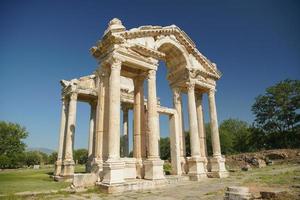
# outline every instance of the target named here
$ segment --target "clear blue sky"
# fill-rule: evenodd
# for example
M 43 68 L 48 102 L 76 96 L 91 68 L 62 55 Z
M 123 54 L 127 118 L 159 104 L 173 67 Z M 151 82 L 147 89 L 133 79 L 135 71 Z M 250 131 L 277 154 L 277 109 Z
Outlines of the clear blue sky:
M 53 149 L 57 148 L 61 106 L 60 99 L 60 89 L 59 79 L 70 79 L 90 74 L 96 67 L 96 62 L 89 53 L 89 48 L 95 44 L 101 37 L 110 19 L 116 17 L 120 18 L 128 29 L 144 25 L 168 25 L 175 24 L 185 31 L 194 41 L 200 51 L 210 59 L 218 64 L 218 68 L 223 72 L 223 77 L 218 81 L 217 104 L 219 122 L 228 118 L 238 118 L 250 123 L 254 120 L 250 109 L 255 97 L 264 92 L 265 88 L 287 78 L 299 79 L 300 75 L 300 1 L 277 0 L 221 1 L 133 1 L 91 1 L 59 0 L 18 1 L 9 0 L 0 2 L 0 120 L 4 120 L 19 123 L 25 126 L 30 134 L 26 142 L 31 147 L 47 147 Z M 76 148 L 87 147 L 89 109 L 89 105 L 79 102 L 77 113 Z M 157 82 L 159 96 L 163 105 L 171 107 L 172 103 L 171 92 L 165 79 L 166 73 L 166 67 L 161 63 L 158 72 Z M 161 136 L 168 136 L 167 117 L 161 117 Z M 207 102 L 205 108 L 207 112 Z

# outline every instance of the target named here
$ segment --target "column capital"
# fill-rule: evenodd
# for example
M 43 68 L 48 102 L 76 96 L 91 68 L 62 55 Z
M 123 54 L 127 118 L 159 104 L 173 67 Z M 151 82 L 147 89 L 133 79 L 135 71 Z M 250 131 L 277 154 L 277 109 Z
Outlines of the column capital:
M 123 112 L 128 112 L 129 110 L 129 106 L 123 103 L 122 102 L 121 107 Z
M 181 89 L 178 87 L 174 87 L 172 88 L 174 101 L 176 103 L 181 100 Z
M 194 91 L 195 87 L 195 83 L 193 82 L 189 82 L 188 81 L 187 86 L 188 91 Z
M 111 70 L 119 70 L 117 71 L 121 70 L 122 61 L 121 61 L 117 59 L 115 59 L 114 62 L 111 63 Z
M 91 107 L 95 107 L 97 104 L 97 99 L 94 99 L 88 102 L 89 103 Z
M 72 92 L 69 97 L 70 97 L 70 100 L 75 100 L 76 102 L 78 95 L 76 92 Z
M 100 78 L 100 79 L 109 75 L 109 68 L 107 66 L 103 65 L 102 66 L 102 67 L 97 70 L 96 71 L 96 72 Z
M 141 74 L 140 74 L 134 78 L 133 81 L 135 86 L 140 86 L 143 81 L 145 80 L 146 76 L 147 75 Z
M 116 65 L 121 65 L 121 63 L 125 61 L 124 59 L 120 58 L 117 54 L 113 52 L 114 53 L 112 53 L 105 57 L 102 61 L 102 65 L 104 66 L 111 65 L 111 66 Z
M 202 102 L 203 97 L 203 93 L 197 93 L 196 96 L 196 101 L 201 104 Z
M 211 88 L 208 93 L 209 98 L 211 98 L 215 96 L 216 89 L 215 88 Z
M 154 79 L 156 76 L 156 70 L 152 69 L 148 71 L 147 78 L 150 79 Z

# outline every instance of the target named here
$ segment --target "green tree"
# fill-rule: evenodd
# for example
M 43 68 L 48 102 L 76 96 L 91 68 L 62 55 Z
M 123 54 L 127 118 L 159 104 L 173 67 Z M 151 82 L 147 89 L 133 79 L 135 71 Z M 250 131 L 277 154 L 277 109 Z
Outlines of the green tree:
M 74 150 L 74 160 L 77 161 L 78 164 L 86 164 L 88 159 L 88 151 L 85 149 L 76 149 L 78 150 Z
M 160 138 L 159 144 L 160 146 L 160 155 L 161 159 L 166 160 L 171 160 L 170 151 L 170 141 L 169 137 L 165 137 L 167 138 Z
M 263 138 L 263 143 L 263 148 L 283 148 L 300 147 L 300 80 L 284 80 L 273 86 L 267 88 L 264 95 L 260 95 L 256 98 L 255 102 L 252 107 L 252 110 L 255 116 L 254 125 L 252 129 L 256 136 L 260 134 L 259 138 Z
M 0 121 L 0 168 L 14 168 L 21 167 L 23 162 L 23 153 L 25 149 L 26 145 L 25 144 L 22 140 L 25 139 L 28 135 L 28 133 L 25 128 L 20 125 L 16 123 L 7 122 L 3 121 Z
M 41 152 L 37 151 L 27 151 L 29 152 L 25 152 L 25 157 L 24 164 L 28 166 L 39 165 L 43 162 L 43 154 L 42 156 Z
M 251 133 L 249 130 L 249 126 L 246 122 L 236 119 L 227 119 L 229 120 L 224 120 L 220 125 L 219 129 L 220 135 L 221 149 L 223 154 L 229 154 L 236 153 L 245 152 L 249 151 L 249 141 Z
M 48 164 L 55 164 L 55 163 L 57 160 L 58 153 L 56 152 L 52 152 L 48 157 Z

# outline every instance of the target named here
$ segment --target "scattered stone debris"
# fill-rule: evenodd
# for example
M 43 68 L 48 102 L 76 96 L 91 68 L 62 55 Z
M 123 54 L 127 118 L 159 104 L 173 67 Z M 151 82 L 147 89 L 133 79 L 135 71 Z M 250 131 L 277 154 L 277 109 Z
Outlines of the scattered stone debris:
M 287 153 L 283 152 L 272 152 L 274 153 L 270 153 L 264 156 L 272 160 L 276 160 L 283 159 L 289 158 L 288 157 Z
M 241 170 L 244 171 L 248 171 L 252 169 L 250 165 L 246 165 L 242 167 Z
M 271 191 L 260 191 L 261 197 L 263 199 L 279 199 L 288 193 L 287 192 L 286 190 L 279 189 L 275 189 Z
M 266 162 L 263 160 L 258 158 L 257 160 L 257 158 L 253 158 L 252 163 L 255 167 L 261 168 L 266 167 Z
M 39 169 L 40 167 L 40 165 L 33 165 L 33 169 Z
M 253 199 L 248 187 L 241 187 L 234 186 L 230 187 L 227 187 L 225 193 L 224 200 L 248 200 Z
M 300 149 L 277 149 L 273 150 L 266 150 L 258 152 L 249 153 L 245 153 L 234 155 L 232 155 L 226 156 L 226 164 L 229 169 L 236 168 L 241 168 L 247 164 L 255 168 L 260 168 L 264 167 L 268 165 L 273 165 L 276 161 L 276 163 L 287 162 L 298 162 L 300 165 Z
M 300 184 L 295 184 L 291 186 L 294 188 L 300 188 Z

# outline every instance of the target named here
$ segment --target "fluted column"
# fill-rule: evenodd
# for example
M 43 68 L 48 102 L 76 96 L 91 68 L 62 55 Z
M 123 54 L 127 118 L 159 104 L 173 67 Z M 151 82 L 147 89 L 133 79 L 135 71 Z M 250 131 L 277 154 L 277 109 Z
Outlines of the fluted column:
M 179 141 L 179 145 L 180 153 L 179 151 L 182 173 L 185 173 L 185 162 L 186 164 L 185 155 L 186 157 L 185 150 L 185 137 L 183 123 L 183 112 L 182 105 L 181 90 L 178 88 L 172 88 L 173 94 L 173 105 L 177 112 L 178 116 L 178 127 Z
M 72 176 L 74 173 L 74 169 L 73 150 L 73 144 L 75 132 L 76 123 L 76 119 L 77 99 L 77 93 L 73 92 L 70 96 L 68 112 L 68 122 L 65 140 L 66 140 L 65 145 L 65 152 L 63 164 L 63 169 L 62 176 Z
M 112 57 L 110 61 L 110 69 L 111 69 L 110 73 L 109 84 L 109 100 L 108 102 L 109 106 L 108 115 L 107 119 L 109 120 L 108 127 L 108 158 L 103 165 L 103 179 L 102 183 L 110 185 L 115 184 L 124 183 L 124 172 L 125 164 L 120 158 L 120 78 L 121 66 L 122 62 L 118 58 Z
M 142 154 L 144 153 L 143 149 L 145 144 L 144 125 L 144 90 L 143 84 L 144 82 L 144 78 L 142 75 L 138 75 L 134 80 L 134 127 L 134 131 L 133 152 L 133 157 L 136 158 L 137 178 L 143 178 Z
M 198 94 L 196 98 L 197 115 L 198 125 L 199 138 L 200 148 L 200 156 L 203 157 L 207 157 L 206 150 L 206 139 L 205 128 L 203 112 L 203 107 L 202 102 L 203 96 L 202 94 Z
M 189 170 L 188 175 L 189 173 L 190 180 L 195 180 L 197 181 L 201 179 L 206 177 L 205 168 L 205 160 L 204 158 L 200 156 L 200 151 L 199 144 L 200 146 L 198 128 L 197 113 L 196 109 L 195 92 L 195 87 L 194 83 L 190 83 L 188 86 L 188 109 L 189 113 L 190 133 L 191 154 L 191 158 L 189 158 L 188 162 Z
M 211 138 L 212 142 L 213 158 L 210 159 L 210 166 L 211 174 L 213 177 L 224 178 L 222 177 L 227 177 L 229 174 L 226 169 L 225 164 L 225 159 L 221 154 L 220 140 L 219 135 L 218 124 L 216 107 L 215 98 L 215 89 L 210 89 L 208 95 L 210 114 L 210 118 Z
M 104 141 L 104 126 L 106 121 L 104 116 L 107 111 L 108 110 L 107 105 L 105 102 L 105 97 L 107 98 L 108 93 L 107 95 L 106 89 L 108 85 L 108 70 L 103 65 L 97 72 L 98 77 L 97 82 L 98 94 L 96 110 L 95 132 L 94 147 L 94 158 L 92 162 L 92 167 L 91 171 L 95 173 L 99 173 L 102 169 L 103 159 L 103 149 L 104 144 L 106 144 Z
M 212 142 L 213 156 L 215 157 L 219 157 L 221 156 L 221 152 L 219 135 L 218 124 L 216 107 L 215 100 L 215 91 L 214 89 L 210 89 L 208 94 L 209 100 L 210 118 L 210 122 L 211 134 Z
M 95 153 L 94 148 L 95 150 L 94 140 L 95 142 L 95 129 L 96 111 L 96 102 L 92 101 L 94 102 L 90 102 L 90 119 L 89 134 L 88 151 L 88 160 L 87 167 L 86 171 L 90 172 L 91 170 L 91 163 L 94 157 Z
M 136 159 L 141 159 L 141 151 L 142 147 L 141 145 L 142 143 L 141 139 L 142 123 L 142 113 L 143 105 L 141 104 L 142 102 L 143 84 L 142 86 L 143 81 L 140 77 L 136 77 L 138 78 L 134 79 L 134 114 L 134 134 L 133 153 L 133 157 L 138 158 Z
M 119 159 L 120 157 L 120 79 L 121 61 L 117 60 L 116 60 L 112 63 L 111 68 L 111 72 L 109 82 L 109 112 L 108 121 L 109 119 L 108 136 L 109 140 L 108 141 L 108 159 Z
M 148 103 L 147 109 L 148 109 L 147 113 L 148 125 L 148 156 L 147 160 L 144 161 L 145 171 L 145 179 L 155 180 L 156 179 L 164 179 L 163 168 L 163 162 L 159 157 L 159 145 L 158 141 L 159 135 L 159 121 L 157 109 L 156 83 L 156 71 L 154 70 L 149 70 L 147 80 L 148 78 L 148 98 L 147 105 Z
M 158 137 L 159 139 L 158 130 L 158 125 L 159 127 L 158 120 L 157 104 L 156 87 L 156 71 L 154 70 L 150 70 L 148 74 L 148 115 L 149 141 L 149 153 L 148 158 L 155 159 L 159 158 Z
M 57 176 L 61 173 L 61 168 L 63 156 L 64 140 L 66 131 L 67 113 L 67 106 L 68 106 L 67 102 L 65 98 L 62 98 L 61 118 L 60 129 L 59 139 L 58 152 L 57 160 L 55 164 L 55 170 L 54 175 Z
M 123 115 L 123 133 L 124 143 L 122 148 L 123 150 L 123 156 L 128 157 L 129 155 L 129 143 L 128 139 L 129 141 L 128 133 L 129 135 L 128 122 L 128 107 L 124 106 L 122 107 Z
M 197 117 L 195 99 L 195 90 L 194 92 L 195 85 L 192 83 L 191 82 L 188 86 L 188 105 L 190 132 L 190 136 L 191 152 L 191 156 L 194 157 L 200 157 L 199 140 L 198 128 Z

